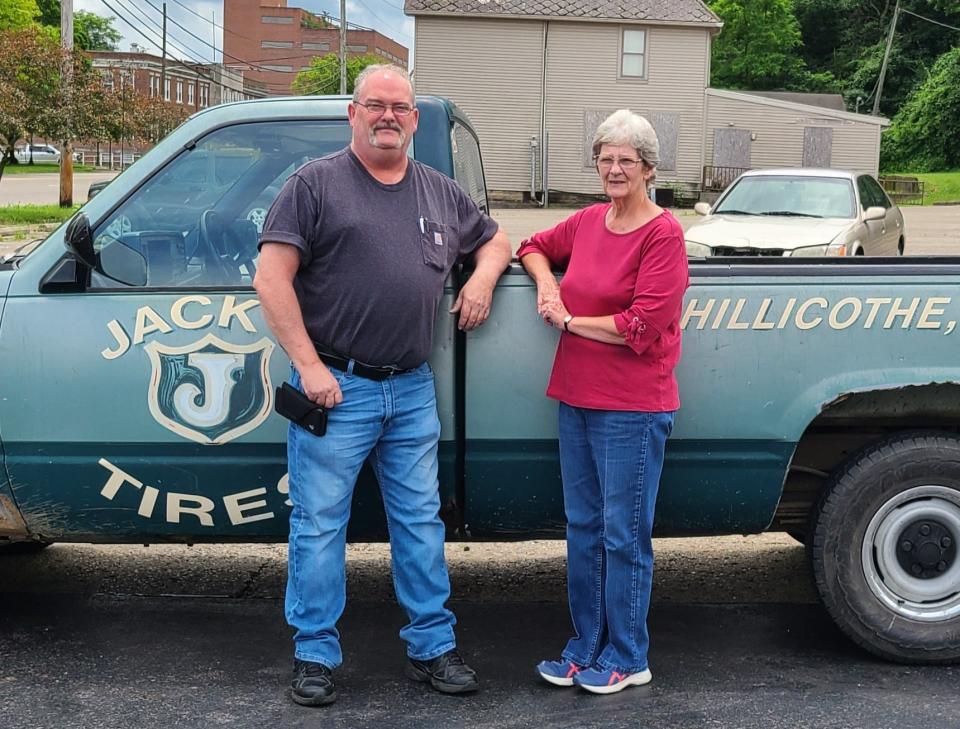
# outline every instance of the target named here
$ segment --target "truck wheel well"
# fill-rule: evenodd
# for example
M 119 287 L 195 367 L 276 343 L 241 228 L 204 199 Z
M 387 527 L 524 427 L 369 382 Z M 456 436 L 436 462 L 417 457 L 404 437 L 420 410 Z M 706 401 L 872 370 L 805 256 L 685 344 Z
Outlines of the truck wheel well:
M 846 394 L 825 405 L 800 438 L 786 475 L 783 491 L 770 529 L 801 535 L 806 533 L 811 511 L 817 503 L 831 475 L 850 458 L 866 447 L 899 431 L 931 429 L 960 433 L 956 414 L 960 409 L 960 383 L 933 383 L 891 389 Z

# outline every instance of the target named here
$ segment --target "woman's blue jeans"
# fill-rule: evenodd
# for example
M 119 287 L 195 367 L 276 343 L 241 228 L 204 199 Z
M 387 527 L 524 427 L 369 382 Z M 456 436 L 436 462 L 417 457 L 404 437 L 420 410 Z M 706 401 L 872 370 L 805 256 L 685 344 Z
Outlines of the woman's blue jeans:
M 672 430 L 674 413 L 590 410 L 561 403 L 559 415 L 560 456 L 567 526 L 568 596 L 574 632 L 561 657 L 577 664 L 632 674 L 647 669 L 649 637 L 646 623 L 653 575 L 652 525 L 667 438 Z
M 345 605 L 345 556 L 346 532 L 355 483 L 363 463 L 369 458 L 380 485 L 390 537 L 393 580 L 398 600 L 410 621 L 400 632 L 410 657 L 427 661 L 455 647 L 453 613 L 444 606 L 451 592 L 444 552 L 445 528 L 439 517 L 438 464 L 439 425 L 433 375 L 427 363 L 416 370 L 377 382 L 331 368 L 341 387 L 344 402 L 329 411 L 326 436 L 318 437 L 291 423 L 288 434 L 289 493 L 293 506 L 290 518 L 288 577 L 285 605 L 287 621 L 295 630 L 295 657 L 335 668 L 343 662 L 337 624 Z M 299 375 L 294 371 L 290 382 L 300 389 Z

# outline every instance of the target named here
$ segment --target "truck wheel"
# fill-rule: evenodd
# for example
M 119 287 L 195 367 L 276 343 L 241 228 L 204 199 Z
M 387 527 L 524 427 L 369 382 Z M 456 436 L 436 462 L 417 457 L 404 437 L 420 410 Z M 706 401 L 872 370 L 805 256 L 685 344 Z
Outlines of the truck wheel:
M 32 554 L 37 553 L 41 551 L 52 544 L 52 542 L 40 541 L 23 541 L 4 544 L 0 544 L 0 556 L 8 556 Z
M 960 661 L 960 560 L 956 546 L 960 536 L 960 438 L 951 434 L 923 432 L 899 435 L 865 449 L 841 467 L 825 490 L 816 514 L 810 549 L 812 566 L 820 599 L 838 626 L 858 644 L 883 658 L 903 663 L 950 663 Z

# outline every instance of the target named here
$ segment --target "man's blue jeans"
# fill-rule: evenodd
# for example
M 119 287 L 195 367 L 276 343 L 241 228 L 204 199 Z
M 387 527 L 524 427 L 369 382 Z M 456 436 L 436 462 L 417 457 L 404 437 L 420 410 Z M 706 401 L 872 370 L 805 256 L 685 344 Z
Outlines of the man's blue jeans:
M 592 410 L 560 404 L 559 420 L 560 455 L 567 526 L 568 576 L 568 596 L 574 632 L 561 657 L 580 665 L 632 674 L 647 669 L 649 638 L 646 624 L 653 574 L 652 528 L 666 441 L 672 429 L 674 413 L 662 413 Z
M 292 423 L 288 433 L 289 494 L 293 505 L 290 521 L 286 618 L 295 631 L 295 657 L 335 668 L 343 661 L 336 624 L 345 606 L 345 557 L 346 531 L 354 488 L 360 468 L 369 457 L 380 484 L 390 536 L 393 578 L 397 598 L 410 620 L 400 632 L 410 657 L 427 661 L 455 647 L 454 615 L 444 607 L 451 591 L 444 553 L 444 526 L 439 517 L 438 465 L 437 454 L 440 429 L 432 370 L 425 364 L 418 369 L 377 382 L 331 368 L 343 392 L 343 402 L 329 411 L 326 435 L 318 438 Z M 299 374 L 294 371 L 290 383 L 302 390 Z

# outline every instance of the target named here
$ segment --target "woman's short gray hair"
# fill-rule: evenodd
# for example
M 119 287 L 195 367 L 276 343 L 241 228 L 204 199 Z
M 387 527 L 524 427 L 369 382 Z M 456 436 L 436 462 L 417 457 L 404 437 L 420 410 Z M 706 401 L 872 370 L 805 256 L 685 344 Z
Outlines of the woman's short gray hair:
M 353 97 L 352 98 L 353 102 L 359 102 L 362 87 L 368 78 L 374 74 L 380 72 L 390 72 L 395 74 L 406 80 L 410 86 L 411 92 L 411 103 L 414 99 L 414 93 L 412 81 L 407 70 L 397 65 L 391 64 L 373 64 L 365 67 L 357 76 L 354 83 Z
M 659 143 L 655 130 L 646 118 L 627 109 L 620 109 L 611 114 L 599 125 L 593 138 L 592 149 L 593 156 L 598 157 L 602 145 L 628 146 L 633 147 L 641 159 L 654 170 L 654 174 L 650 179 L 650 183 L 655 180 L 655 171 L 659 164 Z

